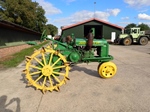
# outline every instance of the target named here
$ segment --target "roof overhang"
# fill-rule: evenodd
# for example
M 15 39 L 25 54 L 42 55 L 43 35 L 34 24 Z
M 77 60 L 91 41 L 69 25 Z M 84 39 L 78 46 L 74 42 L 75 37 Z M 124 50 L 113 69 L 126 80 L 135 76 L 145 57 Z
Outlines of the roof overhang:
M 88 22 L 93 21 L 94 21 L 94 20 L 105 24 L 122 30 L 125 28 L 119 26 L 105 21 L 95 18 L 93 18 L 80 22 L 77 23 L 69 26 L 63 27 L 62 26 L 62 30 L 65 30 L 76 26 L 81 25 Z
M 0 20 L 0 27 L 8 28 L 11 29 L 20 31 L 24 32 L 33 33 L 31 34 L 41 35 L 41 33 L 37 32 L 22 26 L 9 22 L 4 20 Z

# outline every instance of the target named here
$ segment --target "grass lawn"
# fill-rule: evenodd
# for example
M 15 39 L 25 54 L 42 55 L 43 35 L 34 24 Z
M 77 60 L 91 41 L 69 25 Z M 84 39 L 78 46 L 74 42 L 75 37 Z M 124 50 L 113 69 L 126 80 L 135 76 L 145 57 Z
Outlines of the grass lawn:
M 50 42 L 48 41 L 45 42 L 41 44 L 35 45 L 29 48 L 21 50 L 21 51 L 14 54 L 10 56 L 8 56 L 10 57 L 4 60 L 1 60 L 0 63 L 0 68 L 4 68 L 15 67 L 19 64 L 24 60 L 25 60 L 25 56 L 30 56 L 34 51 L 34 49 L 38 49 L 42 47 L 42 46 L 47 44 Z

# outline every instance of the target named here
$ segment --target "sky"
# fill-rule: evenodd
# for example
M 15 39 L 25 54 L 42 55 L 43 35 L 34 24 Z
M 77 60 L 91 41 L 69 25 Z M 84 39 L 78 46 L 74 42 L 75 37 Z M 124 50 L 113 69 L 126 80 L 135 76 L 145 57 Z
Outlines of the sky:
M 149 25 L 150 27 L 150 1 L 148 0 L 32 0 L 38 2 L 40 6 L 42 6 L 45 11 L 45 15 L 48 20 L 47 24 L 52 24 L 59 28 L 62 26 L 66 26 L 70 25 L 87 20 L 93 18 L 95 18 L 106 21 L 119 26 L 124 27 L 129 24 L 132 23 L 139 24 L 143 23 Z

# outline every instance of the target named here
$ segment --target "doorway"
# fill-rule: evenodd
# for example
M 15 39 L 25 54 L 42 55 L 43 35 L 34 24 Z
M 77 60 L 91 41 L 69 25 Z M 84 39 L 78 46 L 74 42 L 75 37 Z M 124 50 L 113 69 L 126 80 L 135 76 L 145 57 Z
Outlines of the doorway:
M 85 38 L 88 34 L 91 28 L 94 28 L 95 32 L 94 30 L 95 36 L 94 34 L 94 39 L 102 39 L 103 34 L 102 33 L 102 28 L 103 30 L 102 25 L 84 25 L 84 36 Z

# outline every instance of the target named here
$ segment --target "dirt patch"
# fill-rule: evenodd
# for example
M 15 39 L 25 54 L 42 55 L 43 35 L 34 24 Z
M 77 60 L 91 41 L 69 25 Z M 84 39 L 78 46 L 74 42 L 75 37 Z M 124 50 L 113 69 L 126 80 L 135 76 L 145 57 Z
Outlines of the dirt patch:
M 5 48 L 1 48 L 0 51 L 0 70 L 5 69 L 7 68 L 2 64 L 2 63 L 7 60 L 9 60 L 13 58 L 13 54 L 18 52 L 24 49 L 31 47 L 31 45 L 23 44 L 25 45 L 14 46 Z
M 2 58 L 0 58 L 0 62 L 2 62 L 6 60 L 9 60 L 14 56 L 10 55 L 8 56 L 6 56 Z
M 7 56 L 9 56 L 24 49 L 27 48 L 31 47 L 31 45 L 23 44 L 25 45 L 14 46 L 5 48 L 1 48 L 0 51 L 0 59 L 7 58 Z
M 0 58 L 0 70 L 6 69 L 6 68 L 2 63 L 6 61 L 7 60 L 9 60 L 13 58 L 13 56 L 11 55 L 9 56 L 5 56 L 7 57 Z

